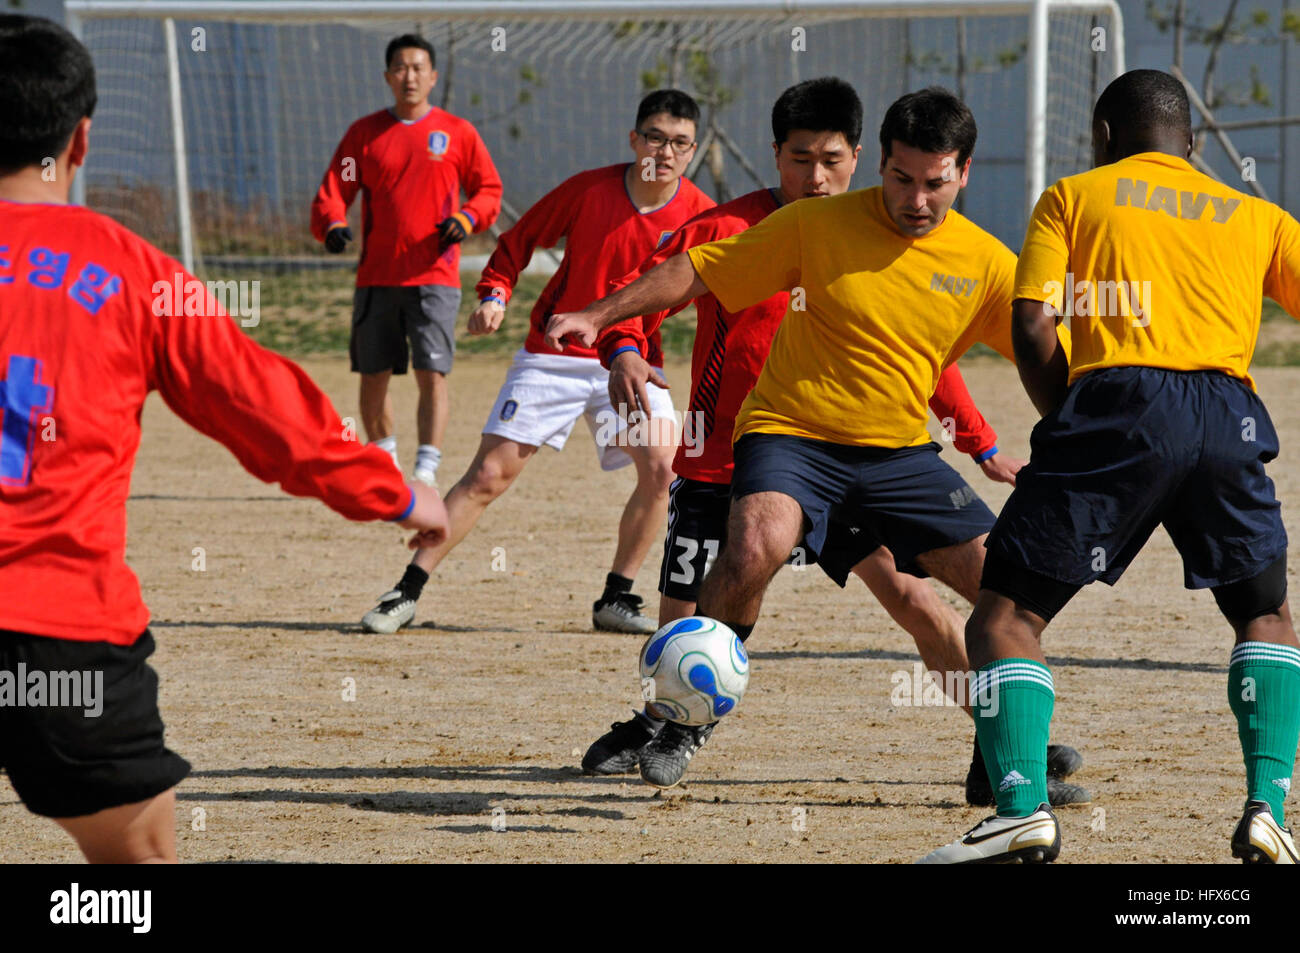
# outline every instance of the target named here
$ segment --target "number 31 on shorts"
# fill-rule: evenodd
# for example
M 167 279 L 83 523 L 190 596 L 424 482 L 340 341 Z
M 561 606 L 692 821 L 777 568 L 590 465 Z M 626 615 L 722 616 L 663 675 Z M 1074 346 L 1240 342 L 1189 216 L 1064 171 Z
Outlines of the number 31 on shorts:
M 677 537 L 674 542 L 683 551 L 677 555 L 678 570 L 670 574 L 670 582 L 690 585 L 696 582 L 696 558 L 700 550 L 700 541 L 693 539 Z M 700 578 L 706 576 L 719 551 L 720 543 L 718 539 L 706 539 L 702 541 L 706 556 Z

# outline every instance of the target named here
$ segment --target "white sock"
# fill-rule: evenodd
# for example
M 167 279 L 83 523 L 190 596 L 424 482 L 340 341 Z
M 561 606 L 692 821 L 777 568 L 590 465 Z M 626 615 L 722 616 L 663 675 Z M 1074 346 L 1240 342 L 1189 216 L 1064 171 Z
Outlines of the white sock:
M 394 464 L 400 468 L 397 452 L 397 439 L 395 435 L 391 435 L 371 442 L 377 446 L 389 453 L 393 460 Z
M 432 444 L 420 444 L 417 449 L 416 470 L 427 470 L 435 473 L 440 463 L 441 457 L 441 450 Z

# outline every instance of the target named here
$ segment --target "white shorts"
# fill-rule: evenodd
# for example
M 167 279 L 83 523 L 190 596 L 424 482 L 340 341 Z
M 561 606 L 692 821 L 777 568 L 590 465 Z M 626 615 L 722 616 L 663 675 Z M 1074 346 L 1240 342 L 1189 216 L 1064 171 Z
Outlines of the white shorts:
M 594 438 L 601 468 L 609 472 L 629 464 L 633 459 L 617 443 L 617 438 L 628 426 L 611 405 L 608 394 L 608 373 L 596 359 L 532 353 L 522 349 L 516 354 L 482 432 L 532 446 L 548 446 L 558 451 L 562 449 L 579 417 L 585 417 Z M 652 416 L 677 419 L 670 394 L 664 388 L 648 385 Z

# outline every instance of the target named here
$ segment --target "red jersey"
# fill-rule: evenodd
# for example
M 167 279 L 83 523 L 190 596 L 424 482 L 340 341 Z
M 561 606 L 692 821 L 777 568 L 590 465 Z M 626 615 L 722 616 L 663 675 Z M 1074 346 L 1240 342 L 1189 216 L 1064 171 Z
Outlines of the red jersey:
M 787 310 L 790 295 L 783 292 L 739 312 L 728 312 L 711 292 L 695 299 L 698 321 L 692 356 L 692 379 L 688 413 L 684 422 L 685 432 L 674 461 L 674 471 L 684 478 L 721 485 L 731 482 L 733 466 L 732 441 L 736 414 L 761 372 L 777 330 Z M 759 189 L 698 215 L 662 244 L 637 269 L 616 283 L 623 286 L 667 259 L 698 245 L 739 234 L 780 207 L 774 189 Z M 941 420 L 953 419 L 954 442 L 959 450 L 977 455 L 994 447 L 996 436 L 973 403 L 954 364 L 942 374 L 930 405 Z M 636 346 L 645 357 L 649 352 L 648 339 L 668 316 L 686 307 L 685 303 L 673 309 L 615 324 L 600 333 L 595 346 L 604 365 L 620 346 Z
M 296 364 L 253 343 L 184 267 L 111 219 L 79 206 L 0 202 L 0 404 L 4 415 L 0 457 L 0 628 L 72 640 L 132 644 L 149 623 L 138 581 L 125 562 L 126 507 L 145 397 L 156 388 L 176 415 L 229 448 L 250 473 L 295 495 L 317 497 L 341 514 L 355 520 L 405 518 L 415 498 L 385 451 L 359 442 L 345 427 L 328 399 Z
M 551 314 L 578 311 L 609 293 L 611 281 L 626 275 L 677 228 L 715 203 L 684 177 L 678 179 L 677 190 L 665 205 L 646 214 L 638 211 L 628 193 L 624 177 L 632 163 L 623 163 L 576 174 L 539 200 L 500 239 L 477 284 L 479 300 L 493 298 L 508 304 L 516 279 L 530 261 L 534 248 L 551 248 L 566 238 L 563 260 L 532 309 L 526 351 L 596 359 L 596 349 L 567 344 L 561 352 L 549 348 L 544 341 L 544 327 Z M 648 360 L 661 367 L 662 363 L 657 326 L 648 335 Z
M 434 106 L 424 117 L 409 124 L 398 119 L 386 108 L 351 124 L 333 156 L 311 208 L 311 233 L 321 242 L 332 225 L 346 225 L 346 211 L 359 190 L 363 193 L 362 245 L 356 285 L 407 286 L 429 284 L 460 287 L 458 242 L 442 248 L 436 225 L 459 211 L 465 215 L 475 232 L 485 231 L 498 217 L 502 193 L 501 179 L 479 134 L 469 122 Z M 464 205 L 459 204 L 462 188 L 468 198 Z

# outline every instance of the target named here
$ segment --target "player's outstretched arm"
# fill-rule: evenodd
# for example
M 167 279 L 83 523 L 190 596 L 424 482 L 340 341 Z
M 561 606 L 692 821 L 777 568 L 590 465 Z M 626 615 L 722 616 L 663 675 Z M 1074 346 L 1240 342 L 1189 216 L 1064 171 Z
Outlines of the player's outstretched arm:
M 622 289 L 589 305 L 580 312 L 555 314 L 547 321 L 546 344 L 557 350 L 563 349 L 563 338 L 568 337 L 585 347 L 592 346 L 600 330 L 612 324 L 636 316 L 667 310 L 710 291 L 696 272 L 689 256 L 683 253 L 667 260 Z
M 417 534 L 409 541 L 409 548 L 414 549 L 436 547 L 445 541 L 449 528 L 449 520 L 445 507 L 438 491 L 431 487 L 418 483 L 410 483 L 413 496 L 413 502 L 411 511 L 407 518 L 398 522 L 403 528 L 415 530 Z
M 928 404 L 939 419 L 948 437 L 958 451 L 970 455 L 989 480 L 1015 485 L 1016 474 L 1027 462 L 999 452 L 996 432 L 987 422 L 974 401 L 956 364 L 950 364 L 941 374 Z
M 1048 302 L 1021 298 L 1014 301 L 1012 307 L 1012 341 L 1017 367 L 1023 384 L 1031 400 L 1040 413 L 1045 416 L 1061 405 L 1067 389 L 1069 362 L 1057 332 L 1058 319 L 1054 310 Z

